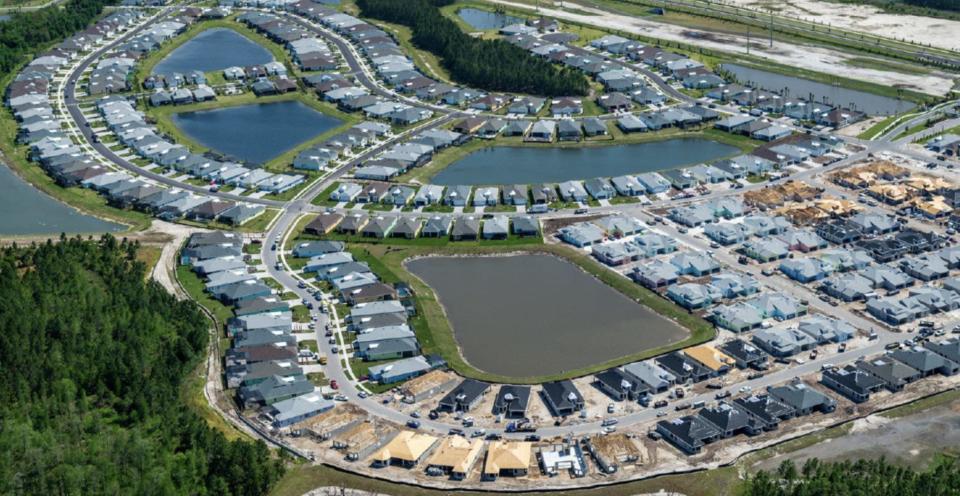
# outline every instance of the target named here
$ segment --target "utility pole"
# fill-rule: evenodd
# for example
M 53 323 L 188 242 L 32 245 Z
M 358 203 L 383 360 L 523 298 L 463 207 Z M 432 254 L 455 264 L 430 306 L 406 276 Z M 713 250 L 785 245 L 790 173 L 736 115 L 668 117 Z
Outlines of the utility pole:
M 771 8 L 770 13 L 769 35 L 769 47 L 773 49 L 773 11 Z
M 750 27 L 751 26 L 747 25 L 747 35 L 746 52 L 749 56 L 750 50 Z

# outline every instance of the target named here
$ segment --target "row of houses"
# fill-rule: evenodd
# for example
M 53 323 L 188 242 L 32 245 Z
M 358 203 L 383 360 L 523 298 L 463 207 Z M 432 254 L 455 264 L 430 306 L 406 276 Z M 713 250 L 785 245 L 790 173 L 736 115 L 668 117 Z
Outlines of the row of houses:
M 479 216 L 437 214 L 426 217 L 390 215 L 344 214 L 327 212 L 319 215 L 305 226 L 305 233 L 313 235 L 322 236 L 334 233 L 343 235 L 377 239 L 392 238 L 414 239 L 419 238 L 448 238 L 454 241 L 502 240 L 512 236 L 524 237 L 540 235 L 540 225 L 535 217 L 522 215 L 510 217 L 503 215 Z
M 903 390 L 906 386 L 923 378 L 937 374 L 945 376 L 955 375 L 960 369 L 960 342 L 956 338 L 937 341 L 929 341 L 920 346 L 897 349 L 880 356 L 860 360 L 844 367 L 835 367 L 822 372 L 821 383 L 855 403 L 862 403 L 868 401 L 871 395 L 881 390 L 897 393 Z
M 193 152 L 184 146 L 174 143 L 164 136 L 158 134 L 156 128 L 147 122 L 146 117 L 127 99 L 117 95 L 102 98 L 96 102 L 97 109 L 105 121 L 107 129 L 115 135 L 119 143 L 127 147 L 141 157 L 163 168 L 173 170 L 214 183 L 278 194 L 285 192 L 303 183 L 306 177 L 298 174 L 274 174 L 258 168 L 248 168 L 237 163 L 214 160 Z
M 45 64 L 53 62 L 43 54 L 37 64 L 28 64 L 8 88 L 6 103 L 18 121 L 18 142 L 29 147 L 29 158 L 38 164 L 63 187 L 80 186 L 92 189 L 105 196 L 111 204 L 119 208 L 136 208 L 167 218 L 186 217 L 201 221 L 218 220 L 239 226 L 266 211 L 262 206 L 211 199 L 175 188 L 164 188 L 126 173 L 113 170 L 82 150 L 63 130 L 60 116 L 53 111 L 48 93 L 56 68 Z M 159 138 L 129 101 L 112 94 L 97 101 L 97 107 L 106 125 L 124 145 L 129 146 L 145 157 L 158 157 L 163 153 L 173 151 L 175 146 Z M 119 16 L 132 21 L 138 17 Z
M 237 402 L 246 410 L 258 410 L 274 429 L 283 429 L 334 408 L 333 401 L 321 397 L 298 363 L 302 354 L 292 333 L 293 320 L 290 306 L 280 299 L 273 289 L 248 270 L 243 251 L 243 237 L 237 233 L 216 231 L 208 233 L 197 233 L 190 236 L 180 254 L 180 262 L 187 265 L 204 280 L 204 290 L 223 303 L 233 307 L 234 315 L 227 323 L 228 334 L 231 338 L 231 346 L 225 356 L 225 377 L 228 387 L 237 389 Z
M 796 380 L 786 385 L 768 387 L 765 393 L 736 399 L 731 402 L 721 401 L 717 405 L 703 408 L 696 414 L 669 420 L 662 420 L 657 423 L 656 432 L 683 452 L 690 455 L 699 453 L 705 445 L 742 434 L 752 436 L 768 431 L 776 430 L 781 423 L 790 419 L 818 413 L 824 414 L 832 412 L 836 409 L 836 401 L 804 382 Z

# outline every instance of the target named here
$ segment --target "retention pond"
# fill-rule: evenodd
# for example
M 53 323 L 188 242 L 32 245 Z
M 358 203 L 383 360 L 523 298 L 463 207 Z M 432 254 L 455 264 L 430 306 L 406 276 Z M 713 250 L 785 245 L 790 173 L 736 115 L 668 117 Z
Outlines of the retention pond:
M 84 214 L 46 195 L 29 184 L 15 174 L 4 164 L 0 164 L 0 235 L 45 235 L 62 233 L 77 234 L 115 232 L 123 230 L 124 226 Z
M 522 184 L 550 183 L 599 177 L 609 177 L 670 169 L 719 159 L 737 154 L 740 150 L 733 146 L 702 138 L 678 139 L 653 142 L 618 145 L 575 147 L 534 147 L 496 146 L 480 149 L 453 163 L 435 175 L 429 182 L 439 185 Z
M 172 116 L 173 124 L 193 140 L 210 149 L 221 153 L 233 159 L 253 164 L 261 164 L 308 140 L 340 125 L 343 121 L 319 112 L 298 101 L 284 101 L 275 103 L 255 104 L 193 112 L 177 113 Z
M 524 19 L 521 18 L 474 8 L 462 8 L 456 14 L 468 24 L 475 29 L 482 30 L 499 29 L 509 25 L 523 23 Z
M 889 97 L 827 84 L 807 79 L 760 70 L 735 64 L 723 64 L 722 68 L 734 74 L 741 83 L 775 92 L 782 92 L 788 88 L 788 96 L 794 98 L 806 98 L 813 95 L 815 101 L 822 101 L 825 97 L 828 104 L 846 106 L 855 108 L 870 115 L 892 115 L 912 109 L 915 105 L 911 102 Z
M 430 257 L 411 260 L 406 265 L 408 270 L 433 288 L 446 313 L 464 358 L 473 366 L 486 372 L 513 377 L 527 377 L 563 373 L 637 353 L 684 339 L 688 334 L 685 329 L 632 300 L 588 274 L 572 263 L 550 255 L 536 254 L 493 257 Z
M 174 50 L 154 67 L 153 73 L 167 75 L 175 73 L 186 74 L 195 70 L 206 72 L 222 70 L 234 66 L 245 66 L 265 64 L 273 60 L 271 53 L 263 47 L 233 30 L 224 28 L 213 28 L 202 32 Z

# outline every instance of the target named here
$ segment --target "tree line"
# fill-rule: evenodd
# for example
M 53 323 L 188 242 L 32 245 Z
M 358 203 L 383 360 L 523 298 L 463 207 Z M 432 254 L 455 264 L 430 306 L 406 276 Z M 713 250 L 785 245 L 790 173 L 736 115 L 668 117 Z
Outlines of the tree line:
M 104 6 L 110 4 L 112 0 L 70 0 L 60 5 L 49 7 L 35 11 L 13 13 L 8 21 L 0 22 L 0 74 L 8 74 L 39 52 L 45 50 L 51 43 L 59 41 L 85 28 L 98 17 Z
M 282 460 L 272 456 L 262 441 L 228 440 L 183 403 L 181 395 L 192 394 L 184 386 L 185 379 L 202 361 L 208 343 L 208 323 L 194 302 L 176 300 L 157 283 L 145 280 L 146 266 L 136 258 L 138 245 L 106 236 L 98 241 L 62 238 L 59 243 L 6 248 L 0 252 L 0 494 L 262 495 L 284 474 Z
M 440 11 L 439 7 L 451 4 L 453 0 L 357 0 L 362 15 L 410 27 L 413 33 L 412 41 L 417 47 L 428 51 L 438 56 L 443 66 L 454 80 L 466 85 L 488 91 L 514 92 L 550 96 L 562 96 L 587 95 L 590 86 L 585 77 L 575 70 L 565 67 L 559 67 L 544 60 L 532 56 L 528 51 L 501 40 L 485 40 L 472 37 L 461 30 L 459 26 Z
M 792 461 L 786 460 L 773 472 L 761 471 L 746 480 L 742 494 L 746 496 L 944 496 L 960 494 L 960 465 L 952 458 L 946 458 L 926 471 L 917 471 L 892 464 L 883 459 L 834 462 L 824 462 L 812 457 L 799 469 Z
M 901 0 L 905 3 L 920 7 L 960 12 L 960 3 L 956 0 Z

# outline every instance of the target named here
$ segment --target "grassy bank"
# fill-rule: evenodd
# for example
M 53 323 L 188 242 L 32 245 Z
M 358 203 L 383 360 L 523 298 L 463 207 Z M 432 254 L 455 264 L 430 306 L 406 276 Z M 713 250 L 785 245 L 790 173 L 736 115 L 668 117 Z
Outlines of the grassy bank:
M 439 496 L 453 494 L 448 490 L 434 490 L 353 474 L 322 465 L 303 465 L 292 466 L 271 492 L 271 496 L 299 496 L 317 487 L 352 488 L 375 494 L 388 494 L 392 496 Z M 612 485 L 591 489 L 577 489 L 562 491 L 564 496 L 629 496 L 640 494 L 656 493 L 662 490 L 672 494 L 684 494 L 688 496 L 724 496 L 736 494 L 740 484 L 736 468 L 721 468 L 714 470 L 687 474 L 658 477 L 640 481 Z M 529 492 L 510 492 L 516 496 L 555 495 L 559 492 L 539 491 Z M 485 491 L 458 491 L 454 494 L 465 496 L 488 496 L 492 493 Z
M 534 148 L 586 148 L 647 143 L 675 139 L 708 139 L 736 147 L 745 153 L 753 150 L 762 142 L 746 137 L 718 131 L 712 128 L 693 130 L 669 129 L 650 132 L 625 134 L 614 125 L 608 127 L 612 139 L 601 141 L 564 142 L 552 143 L 536 143 L 524 142 L 521 137 L 501 137 L 491 140 L 474 139 L 463 145 L 444 149 L 433 157 L 425 166 L 415 168 L 395 179 L 396 182 L 429 183 L 431 178 L 450 165 L 479 150 L 500 146 Z
M 267 208 L 263 213 L 252 219 L 242 226 L 236 226 L 219 222 L 197 222 L 184 219 L 180 219 L 176 222 L 186 225 L 215 230 L 234 231 L 252 233 L 258 233 L 266 231 L 267 226 L 279 215 L 280 210 L 272 208 Z
M 424 246 L 377 244 L 352 244 L 350 248 L 356 259 L 366 262 L 386 282 L 407 282 L 416 294 L 417 315 L 410 321 L 426 354 L 436 353 L 443 357 L 454 371 L 464 376 L 486 381 L 520 384 L 531 384 L 581 376 L 622 364 L 647 358 L 713 339 L 714 329 L 710 324 L 601 265 L 586 254 L 564 246 L 554 245 L 514 245 L 509 247 L 511 252 L 550 254 L 564 258 L 630 298 L 675 321 L 690 331 L 690 335 L 680 342 L 631 354 L 587 367 L 546 376 L 512 377 L 488 373 L 474 368 L 463 359 L 449 322 L 433 290 L 406 270 L 404 261 L 412 257 L 430 255 L 490 255 L 506 252 L 503 247 L 480 244 L 469 246 L 453 243 L 442 246 Z

